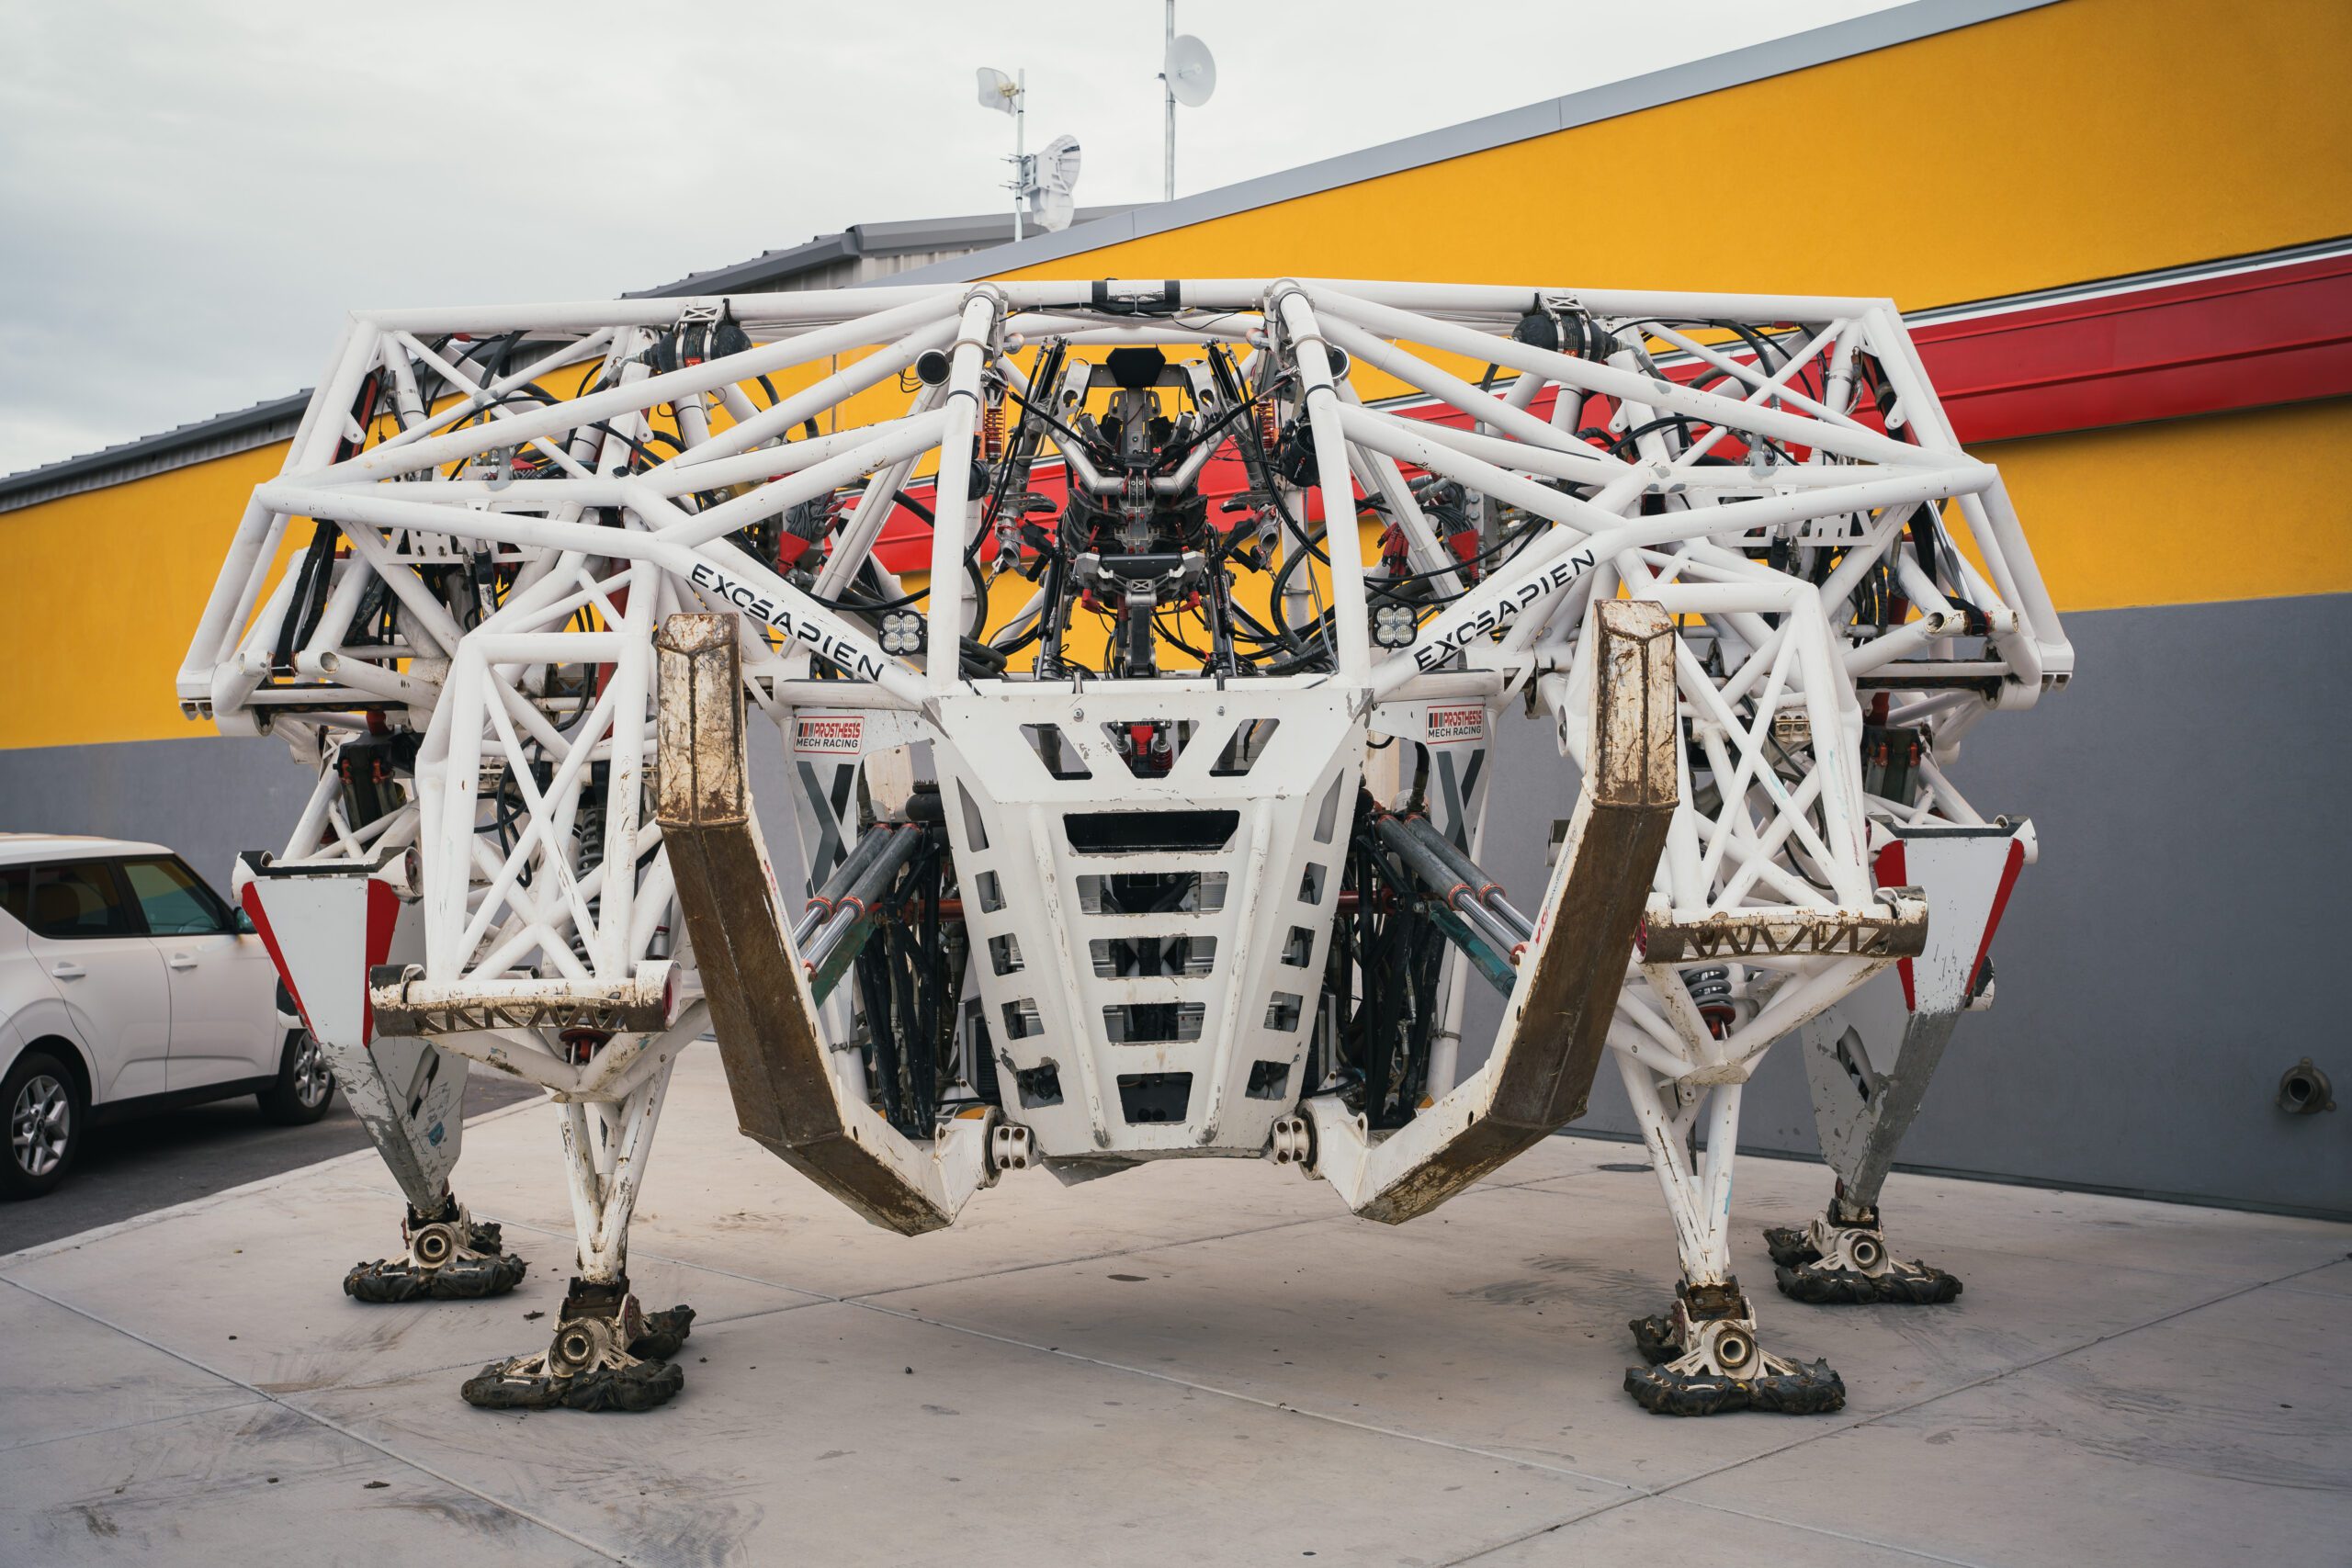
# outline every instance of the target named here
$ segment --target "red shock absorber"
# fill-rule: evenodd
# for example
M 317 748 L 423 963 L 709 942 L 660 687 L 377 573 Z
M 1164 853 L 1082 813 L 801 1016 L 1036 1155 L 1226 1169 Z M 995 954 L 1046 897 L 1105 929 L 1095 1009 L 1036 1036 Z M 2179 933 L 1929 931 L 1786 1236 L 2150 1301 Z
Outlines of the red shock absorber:
M 1003 403 L 996 402 L 984 405 L 981 424 L 981 454 L 983 460 L 991 463 L 999 461 L 1004 452 L 1006 423 Z

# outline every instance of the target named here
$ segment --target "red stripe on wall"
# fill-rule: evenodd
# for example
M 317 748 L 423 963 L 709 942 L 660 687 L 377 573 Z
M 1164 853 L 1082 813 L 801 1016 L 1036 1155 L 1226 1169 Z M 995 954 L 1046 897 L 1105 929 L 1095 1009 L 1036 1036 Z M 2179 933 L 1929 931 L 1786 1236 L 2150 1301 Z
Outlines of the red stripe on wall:
M 1921 326 L 1913 336 L 1958 434 L 1966 442 L 1984 442 L 2189 416 L 2352 393 L 2352 256 L 2336 257 Z

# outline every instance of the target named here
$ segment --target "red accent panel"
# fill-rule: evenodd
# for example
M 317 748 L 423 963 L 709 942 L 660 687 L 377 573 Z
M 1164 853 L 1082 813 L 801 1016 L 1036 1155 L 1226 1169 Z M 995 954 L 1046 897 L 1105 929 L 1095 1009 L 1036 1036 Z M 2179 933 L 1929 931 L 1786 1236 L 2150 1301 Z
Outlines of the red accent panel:
M 1909 886 L 1905 874 L 1905 855 L 1904 842 L 1898 839 L 1883 847 L 1874 862 L 1875 877 L 1878 886 L 1895 887 Z M 1916 1012 L 1916 984 L 1913 959 L 1905 958 L 1898 961 L 1897 968 L 1905 998 L 1906 1012 Z
M 360 982 L 363 990 L 362 1008 L 362 1047 L 372 1044 L 373 1018 L 372 1006 L 365 995 L 369 972 L 388 957 L 399 913 L 399 900 L 391 886 L 372 877 L 367 885 L 366 932 L 365 952 Z
M 2005 863 L 1999 886 L 1990 909 L 1980 943 L 1969 972 L 1969 991 L 1973 994 L 1994 936 L 2024 863 L 2025 846 L 2012 838 Z
M 265 911 L 254 883 L 248 881 L 241 898 L 241 906 L 253 922 L 283 983 L 293 998 L 306 1031 L 311 1028 L 300 991 L 294 985 L 290 971 L 284 959 L 270 922 Z
M 1962 441 L 1974 443 L 2188 416 L 2352 393 L 2352 257 L 2335 257 L 1919 327 L 1913 333 L 1933 383 Z

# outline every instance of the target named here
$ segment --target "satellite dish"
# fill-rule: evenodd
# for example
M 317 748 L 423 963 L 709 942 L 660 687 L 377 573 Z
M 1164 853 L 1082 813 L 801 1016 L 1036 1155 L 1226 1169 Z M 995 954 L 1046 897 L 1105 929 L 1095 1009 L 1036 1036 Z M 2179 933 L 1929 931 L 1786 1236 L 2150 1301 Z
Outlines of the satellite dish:
M 1081 145 L 1075 137 L 1065 134 L 1056 138 L 1036 156 L 1037 185 L 1034 190 L 1033 209 L 1040 227 L 1048 231 L 1057 231 L 1068 227 L 1074 214 L 1073 188 L 1081 168 Z
M 1018 89 L 1012 78 L 994 68 L 982 67 L 977 70 L 978 97 L 982 107 L 1011 115 L 1014 113 L 1014 101 Z
M 1172 96 L 1184 106 L 1197 107 L 1207 102 L 1216 88 L 1216 73 L 1214 60 L 1206 45 L 1194 35 L 1179 35 L 1169 43 L 1164 62 L 1164 75 Z

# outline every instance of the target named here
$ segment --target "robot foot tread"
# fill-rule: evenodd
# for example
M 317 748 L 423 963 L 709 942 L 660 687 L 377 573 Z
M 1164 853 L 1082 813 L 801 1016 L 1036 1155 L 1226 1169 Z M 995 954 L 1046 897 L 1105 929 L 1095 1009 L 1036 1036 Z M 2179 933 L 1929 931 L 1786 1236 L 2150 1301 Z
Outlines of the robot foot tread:
M 1847 1391 L 1840 1376 L 1821 1359 L 1807 1364 L 1770 1354 L 1758 1346 L 1753 1318 L 1735 1280 L 1720 1285 L 1678 1286 L 1678 1302 L 1668 1314 L 1634 1319 L 1630 1325 L 1645 1365 L 1626 1369 L 1623 1387 L 1645 1410 L 1657 1415 L 1699 1416 L 1748 1410 L 1797 1415 L 1831 1413 L 1843 1407 Z
M 545 1409 L 560 1407 L 587 1412 L 650 1410 L 670 1401 L 684 1388 L 684 1370 L 667 1359 L 677 1354 L 690 1334 L 695 1309 L 683 1305 L 650 1314 L 642 1311 L 624 1278 L 606 1284 L 573 1280 L 548 1348 L 489 1365 L 461 1386 L 466 1403 L 486 1409 Z
M 528 1265 L 520 1256 L 503 1251 L 502 1229 L 496 1223 L 474 1221 L 451 1195 L 437 1211 L 426 1215 L 411 1206 L 402 1228 L 407 1249 L 404 1257 L 356 1263 L 344 1280 L 345 1294 L 369 1303 L 392 1303 L 424 1300 L 482 1299 L 508 1293 L 523 1280 Z
M 1805 1227 L 1770 1227 L 1765 1232 L 1766 1244 L 1776 1265 L 1776 1284 L 1782 1294 L 1806 1304 L 1943 1304 L 1957 1299 L 1964 1287 L 1955 1276 L 1920 1261 L 1899 1261 L 1891 1257 L 1874 1214 L 1866 1224 L 1846 1224 L 1832 1217 L 1816 1220 Z

